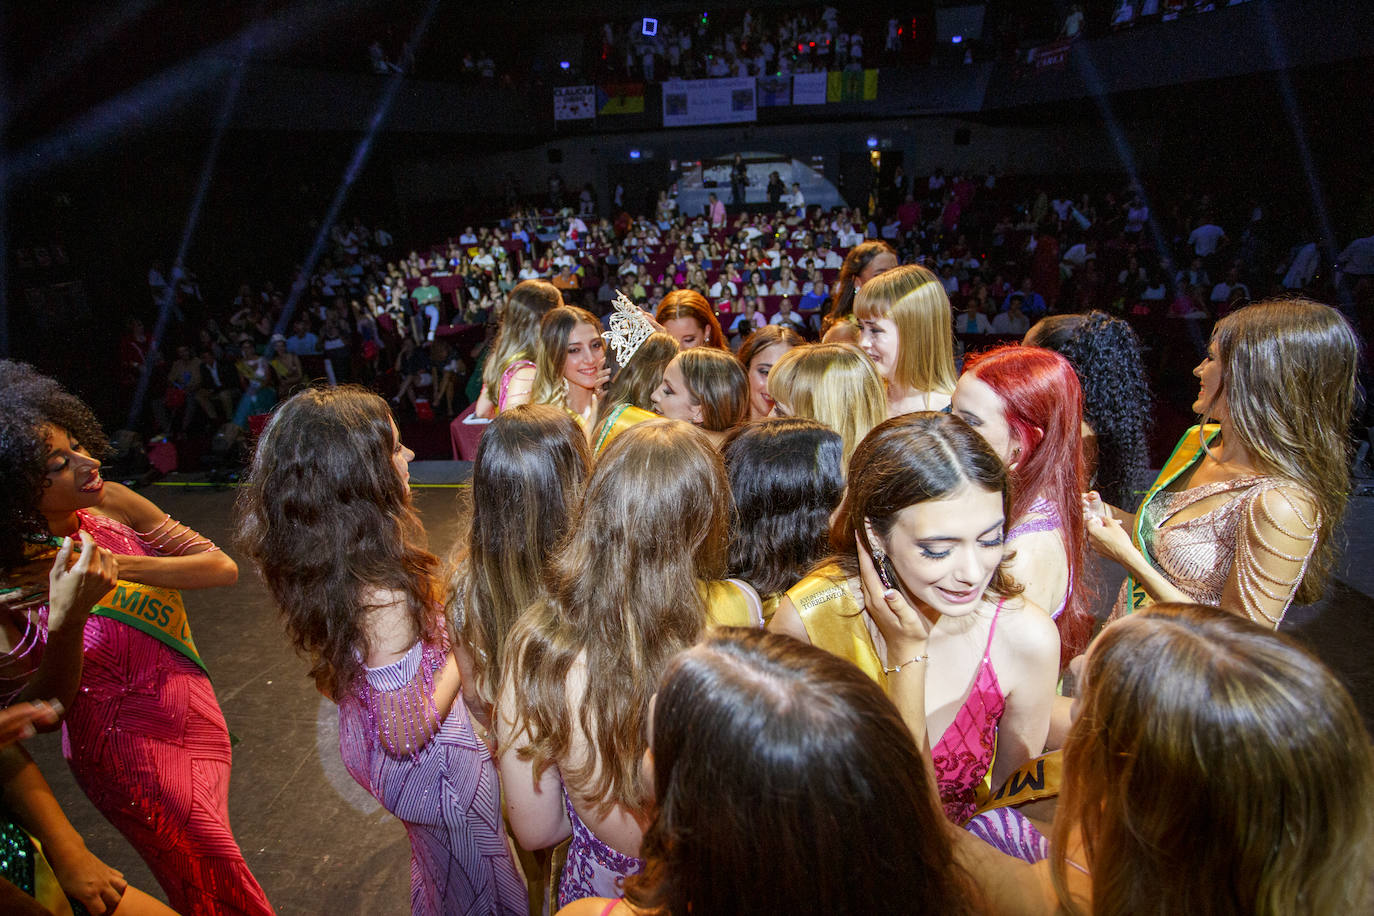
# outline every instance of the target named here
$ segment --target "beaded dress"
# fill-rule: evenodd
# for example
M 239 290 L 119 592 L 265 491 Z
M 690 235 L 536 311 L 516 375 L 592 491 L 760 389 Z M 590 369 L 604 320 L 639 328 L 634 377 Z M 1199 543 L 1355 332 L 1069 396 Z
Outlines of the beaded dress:
M 383 667 L 367 668 L 339 703 L 340 752 L 350 775 L 404 823 L 411 845 L 411 909 L 413 914 L 467 916 L 528 913 L 527 889 L 514 863 L 502 818 L 500 789 L 496 768 L 486 744 L 475 734 L 466 706 L 458 698 L 441 722 L 433 703 L 434 674 L 448 661 L 447 645 L 418 642 L 399 660 Z
M 1155 565 L 1171 583 L 1195 602 L 1218 607 L 1237 556 L 1241 523 L 1259 506 L 1262 494 L 1275 488 L 1292 486 L 1291 482 L 1275 476 L 1251 475 L 1176 491 L 1160 490 L 1138 510 L 1142 514 L 1141 537 Z M 1171 522 L 1172 518 L 1194 504 L 1224 494 L 1231 497 L 1205 513 L 1185 521 Z M 1300 574 L 1293 583 L 1260 583 L 1267 593 L 1283 585 L 1289 602 L 1301 578 Z M 1130 598 L 1124 586 L 1113 614 L 1114 618 L 1126 614 Z M 1267 623 L 1275 627 L 1280 620 L 1269 618 Z M 1257 574 L 1247 569 L 1247 582 Z
M 77 781 L 92 802 L 141 854 L 166 894 L 172 908 L 183 914 L 269 914 L 273 912 L 262 890 L 248 868 L 230 827 L 227 803 L 232 754 L 227 727 L 208 676 L 193 661 L 148 634 L 110 617 L 91 615 L 84 629 L 84 664 L 79 691 L 63 723 L 63 752 Z M 128 526 L 102 515 L 79 510 L 79 524 L 98 545 L 118 555 L 155 556 L 160 553 Z M 36 653 L 42 646 L 27 639 L 23 643 Z

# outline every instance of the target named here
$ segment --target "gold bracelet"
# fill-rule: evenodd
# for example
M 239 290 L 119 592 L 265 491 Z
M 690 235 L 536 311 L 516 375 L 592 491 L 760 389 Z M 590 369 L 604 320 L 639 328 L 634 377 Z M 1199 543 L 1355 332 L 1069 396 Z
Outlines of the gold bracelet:
M 928 654 L 922 654 L 892 667 L 883 666 L 883 671 L 885 675 L 890 674 L 900 673 L 902 669 L 918 662 L 926 662 L 928 659 Z

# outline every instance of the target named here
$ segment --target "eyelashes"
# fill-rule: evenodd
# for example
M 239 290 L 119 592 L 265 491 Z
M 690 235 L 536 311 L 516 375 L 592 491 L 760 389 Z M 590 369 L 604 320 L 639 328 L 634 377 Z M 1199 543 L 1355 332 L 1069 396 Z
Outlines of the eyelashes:
M 922 545 L 917 545 L 922 556 L 926 558 L 935 560 L 947 558 L 950 554 L 951 550 L 938 551 L 932 550 Z M 993 540 L 978 540 L 978 545 L 986 549 L 995 549 L 1001 547 L 1004 542 L 1003 536 L 999 536 Z

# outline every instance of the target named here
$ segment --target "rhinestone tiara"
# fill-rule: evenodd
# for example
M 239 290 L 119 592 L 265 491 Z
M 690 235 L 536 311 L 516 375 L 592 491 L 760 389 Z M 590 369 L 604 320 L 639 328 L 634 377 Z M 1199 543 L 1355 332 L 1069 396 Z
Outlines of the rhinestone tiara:
M 610 329 L 604 336 L 613 349 L 617 362 L 622 366 L 626 365 L 641 345 L 656 330 L 643 311 L 621 291 L 617 290 L 613 313 L 609 320 Z

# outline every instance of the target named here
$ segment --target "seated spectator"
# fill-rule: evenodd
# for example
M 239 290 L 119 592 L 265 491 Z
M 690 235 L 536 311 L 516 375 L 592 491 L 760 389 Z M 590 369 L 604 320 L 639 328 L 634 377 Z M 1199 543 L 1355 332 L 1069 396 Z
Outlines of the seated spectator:
M 801 298 L 798 304 L 798 310 L 804 313 L 824 311 L 829 296 L 826 285 L 822 279 L 816 279 L 811 283 L 810 288 Z
M 805 317 L 792 310 L 790 299 L 784 296 L 779 303 L 779 311 L 768 322 L 773 325 L 780 325 L 793 328 L 800 334 L 806 331 Z
M 308 322 L 303 318 L 293 321 L 293 334 L 285 340 L 286 349 L 291 353 L 297 356 L 318 355 L 318 338 L 314 333 L 310 332 Z
M 1044 297 L 1034 290 L 1032 278 L 1027 276 L 1023 279 L 1020 289 L 1007 296 L 1002 305 L 1002 311 L 1005 312 L 1009 310 L 1015 297 L 1019 294 L 1024 312 L 1034 318 L 1042 317 L 1049 310 Z M 1010 333 L 1024 334 L 1026 328 L 1021 329 Z
M 1015 291 L 1008 297 L 1006 310 L 998 314 L 993 320 L 991 326 L 992 332 L 996 334 L 1023 336 L 1030 327 L 1030 320 L 1023 311 L 1023 305 L 1025 301 L 1025 294 L 1020 291 Z

